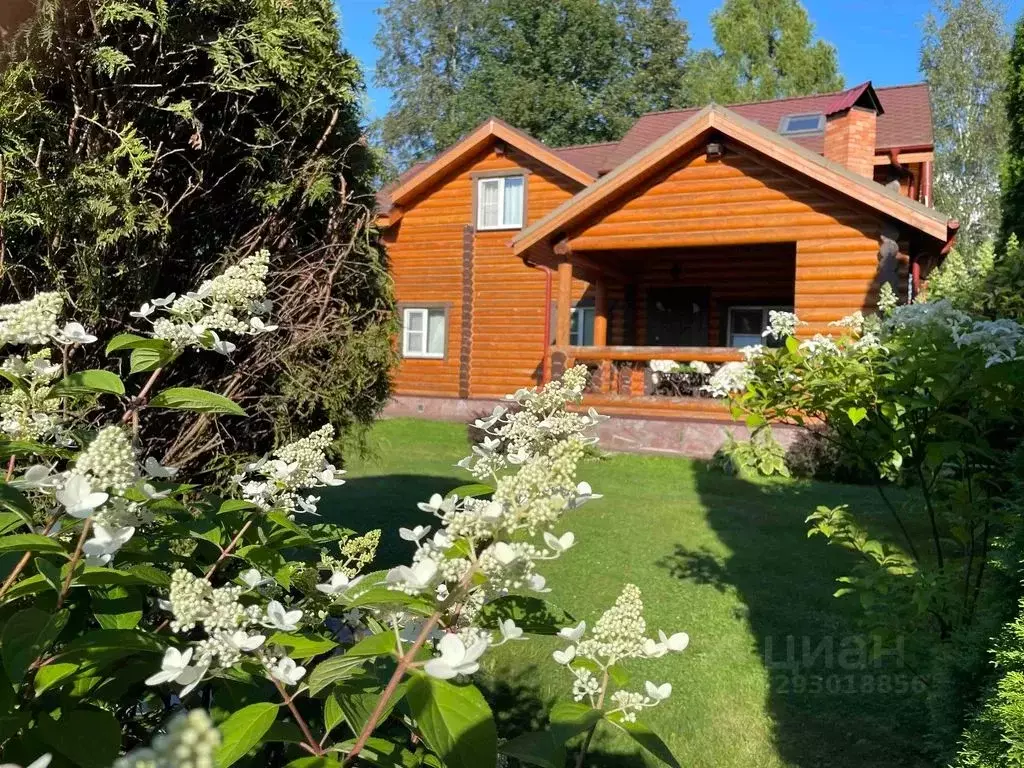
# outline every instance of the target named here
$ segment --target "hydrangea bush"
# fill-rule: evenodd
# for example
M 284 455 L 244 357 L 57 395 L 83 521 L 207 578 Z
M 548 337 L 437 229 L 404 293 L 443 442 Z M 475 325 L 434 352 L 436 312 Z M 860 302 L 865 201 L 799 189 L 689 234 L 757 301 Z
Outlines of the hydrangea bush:
M 461 463 L 473 482 L 418 504 L 424 522 L 398 531 L 413 551 L 408 563 L 383 572 L 371 570 L 381 532 L 356 533 L 318 518 L 318 489 L 342 485 L 344 473 L 327 460 L 335 434 L 330 424 L 240 468 L 220 493 L 190 482 L 140 442 L 140 420 L 159 419 L 161 410 L 187 409 L 222 419 L 225 430 L 246 412 L 226 396 L 190 387 L 157 388 L 162 371 L 185 356 L 209 352 L 230 355 L 247 336 L 275 332 L 264 282 L 267 256 L 258 252 L 188 294 L 151 300 L 133 314 L 149 333 L 118 335 L 105 346 L 114 360 L 125 354 L 128 385 L 114 370 L 72 370 L 78 346 L 98 341 L 78 323 L 62 321 L 63 298 L 51 292 L 0 310 L 0 342 L 11 352 L 0 373 L 8 386 L 0 395 L 0 456 L 7 464 L 0 495 L 0 751 L 13 765 L 221 768 L 237 764 L 328 768 L 355 765 L 495 767 L 502 752 L 530 765 L 563 765 L 571 741 L 582 766 L 595 728 L 619 728 L 662 762 L 678 765 L 663 742 L 642 723 L 642 714 L 671 695 L 670 681 L 630 681 L 620 662 L 685 650 L 685 633 L 647 633 L 639 590 L 631 584 L 591 629 L 546 600 L 545 562 L 570 554 L 576 537 L 564 527 L 578 508 L 598 496 L 576 473 L 601 415 L 575 410 L 587 381 L 583 366 L 540 389 L 522 389 L 475 426 L 485 435 Z M 498 744 L 493 713 L 471 679 L 488 649 L 536 634 L 558 635 L 568 643 L 551 660 L 568 671 L 567 698 L 551 711 L 549 730 Z M 97 402 L 120 401 L 123 415 L 113 424 L 99 421 Z
M 836 334 L 799 339 L 793 334 L 800 324 L 796 317 L 773 317 L 769 332 L 787 337 L 781 349 L 757 349 L 745 365 L 746 386 L 733 396 L 734 415 L 745 418 L 751 429 L 767 434 L 769 424 L 785 424 L 817 431 L 872 474 L 898 536 L 893 540 L 878 535 L 877 526 L 845 506 L 819 508 L 808 518 L 813 533 L 859 554 L 858 563 L 836 594 L 857 594 L 875 630 L 913 637 L 916 630 L 928 630 L 947 640 L 971 626 L 977 616 L 992 557 L 1006 519 L 1001 501 L 1012 473 L 1006 463 L 1020 433 L 1024 379 L 1024 327 L 1009 319 L 977 319 L 942 300 L 899 306 L 887 301 L 878 315 L 865 318 L 859 313 L 835 323 Z M 910 495 L 893 493 L 894 483 L 912 487 Z

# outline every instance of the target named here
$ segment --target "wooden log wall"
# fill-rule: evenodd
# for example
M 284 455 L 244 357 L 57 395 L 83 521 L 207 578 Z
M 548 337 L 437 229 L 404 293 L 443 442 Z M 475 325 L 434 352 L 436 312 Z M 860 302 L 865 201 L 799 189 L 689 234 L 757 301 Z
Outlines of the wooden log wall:
M 460 393 L 460 372 L 465 373 L 469 397 L 497 396 L 537 383 L 544 353 L 545 274 L 539 269 L 527 267 L 507 245 L 519 230 L 487 230 L 470 233 L 472 267 L 467 288 L 463 269 L 464 227 L 475 226 L 474 185 L 478 175 L 521 168 L 526 171 L 526 225 L 539 219 L 577 192 L 581 186 L 512 148 L 502 151 L 490 147 L 455 171 L 421 199 L 408 206 L 402 220 L 388 231 L 386 239 L 397 300 L 401 306 L 443 302 L 449 307 L 446 359 L 402 359 L 394 375 L 395 392 L 402 394 L 458 397 L 466 395 L 466 385 Z M 468 372 L 460 362 L 460 350 L 465 334 L 470 334 Z M 471 300 L 471 328 L 463 327 L 463 301 Z M 572 288 L 577 300 L 587 290 L 587 282 L 577 279 Z
M 659 248 L 706 248 L 710 246 L 731 246 L 741 253 L 746 245 L 795 242 L 795 311 L 810 324 L 802 329 L 805 334 L 829 331 L 828 323 L 858 310 L 869 310 L 876 302 L 879 239 L 885 224 L 878 215 L 843 199 L 837 194 L 731 142 L 727 142 L 724 158 L 708 160 L 703 152 L 694 153 L 673 170 L 651 180 L 642 190 L 570 237 L 572 251 L 587 253 L 611 250 Z M 734 280 L 744 280 L 743 273 L 730 268 L 729 260 L 723 258 L 721 267 Z

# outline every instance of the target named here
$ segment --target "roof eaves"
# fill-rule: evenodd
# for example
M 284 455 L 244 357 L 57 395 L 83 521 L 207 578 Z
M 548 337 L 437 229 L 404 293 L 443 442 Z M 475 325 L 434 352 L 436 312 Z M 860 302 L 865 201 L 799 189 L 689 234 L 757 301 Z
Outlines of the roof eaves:
M 764 141 L 778 145 L 824 171 L 839 175 L 864 193 L 856 197 L 862 202 L 895 218 L 903 218 L 909 225 L 922 228 L 912 220 L 916 217 L 927 219 L 933 224 L 927 232 L 938 239 L 943 239 L 950 225 L 951 219 L 920 203 L 905 197 L 896 192 L 788 139 L 725 107 L 712 103 L 623 162 L 611 171 L 523 231 L 511 241 L 514 251 L 519 255 L 541 239 L 544 235 L 563 227 L 574 219 L 564 215 L 611 187 L 614 193 L 618 180 L 632 171 L 647 158 L 653 158 L 649 164 L 657 164 L 660 153 L 703 121 L 708 123 L 707 128 L 716 128 L 728 134 L 730 124 L 752 133 Z M 903 209 L 907 216 L 897 217 L 891 211 L 894 207 L 896 211 Z M 879 205 L 879 197 L 889 203 L 884 211 Z M 587 209 L 583 205 L 580 214 Z

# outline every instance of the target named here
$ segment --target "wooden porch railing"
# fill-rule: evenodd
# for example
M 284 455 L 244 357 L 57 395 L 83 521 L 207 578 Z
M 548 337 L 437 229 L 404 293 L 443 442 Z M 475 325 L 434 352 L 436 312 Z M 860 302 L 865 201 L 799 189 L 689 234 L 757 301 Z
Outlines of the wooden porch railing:
M 548 351 L 549 362 L 545 367 L 553 378 L 559 377 L 565 370 L 578 364 L 585 364 L 591 371 L 591 381 L 587 391 L 591 394 L 636 397 L 656 396 L 660 394 L 678 397 L 681 392 L 665 391 L 666 376 L 658 377 L 650 368 L 651 360 L 669 360 L 680 363 L 703 362 L 711 366 L 745 359 L 738 349 L 723 347 L 602 346 L 596 347 L 551 346 Z M 699 386 L 693 386 L 691 396 L 698 396 Z

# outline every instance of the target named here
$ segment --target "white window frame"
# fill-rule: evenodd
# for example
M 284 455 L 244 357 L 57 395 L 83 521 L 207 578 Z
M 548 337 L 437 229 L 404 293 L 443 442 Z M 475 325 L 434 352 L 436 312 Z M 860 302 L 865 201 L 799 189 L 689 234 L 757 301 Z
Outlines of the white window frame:
M 762 312 L 761 331 L 763 332 L 768 325 L 769 312 L 776 311 L 793 312 L 793 306 L 775 305 L 734 305 L 728 307 L 727 314 L 727 347 L 736 347 L 733 340 L 734 333 L 733 326 L 733 311 L 750 311 L 759 310 Z
M 571 308 L 571 316 L 579 318 L 576 329 L 576 339 L 574 342 L 572 327 L 570 322 L 570 335 L 569 342 L 570 346 L 590 346 L 582 343 L 585 336 L 585 326 L 588 314 L 592 324 L 596 315 L 596 307 L 592 305 L 582 305 Z
M 423 359 L 444 359 L 446 355 L 447 343 L 447 312 L 445 307 L 414 307 L 403 307 L 402 318 L 402 358 Z M 442 350 L 438 353 L 429 353 L 429 322 L 431 313 L 440 314 L 443 319 L 443 339 Z M 423 344 L 420 350 L 410 349 L 409 328 L 409 316 L 416 314 L 422 317 L 422 332 Z
M 783 116 L 780 121 L 778 133 L 785 136 L 817 134 L 823 132 L 825 125 L 825 115 L 821 113 L 804 113 Z M 817 119 L 817 125 L 813 128 L 808 128 L 797 130 L 789 130 L 788 126 L 792 120 L 809 118 L 813 117 Z
M 490 230 L 522 229 L 524 224 L 526 200 L 526 174 L 515 174 L 477 178 L 476 213 L 476 229 L 485 231 Z M 505 188 L 508 179 L 520 179 L 522 183 L 522 201 L 520 221 L 516 223 L 509 223 L 502 221 L 505 210 L 504 206 Z M 499 224 L 492 226 L 486 226 L 482 224 L 483 205 L 483 184 L 498 183 L 498 212 Z

